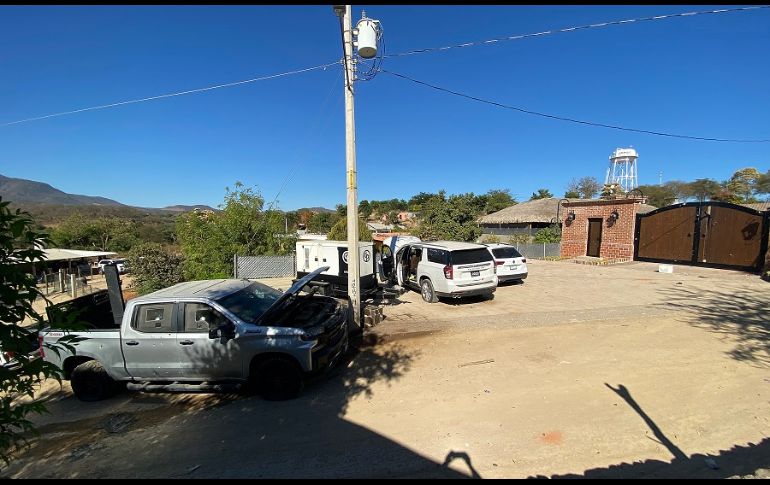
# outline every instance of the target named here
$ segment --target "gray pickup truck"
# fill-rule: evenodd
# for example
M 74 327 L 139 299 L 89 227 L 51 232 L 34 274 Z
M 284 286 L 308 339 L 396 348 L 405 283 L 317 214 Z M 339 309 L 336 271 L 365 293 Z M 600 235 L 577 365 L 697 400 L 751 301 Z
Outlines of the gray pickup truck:
M 44 359 L 59 366 L 71 382 L 74 394 L 82 401 L 96 401 L 110 396 L 123 387 L 135 390 L 213 390 L 233 385 L 253 390 L 269 399 L 289 399 L 299 394 L 306 376 L 329 368 L 348 348 L 349 307 L 344 301 L 300 291 L 326 267 L 308 274 L 283 293 L 260 283 L 246 280 L 213 280 L 186 282 L 131 300 L 126 304 L 120 326 L 94 325 L 100 327 L 73 333 L 85 339 L 74 346 L 75 352 L 53 352 L 49 347 L 68 332 L 49 328 L 40 331 L 40 348 Z

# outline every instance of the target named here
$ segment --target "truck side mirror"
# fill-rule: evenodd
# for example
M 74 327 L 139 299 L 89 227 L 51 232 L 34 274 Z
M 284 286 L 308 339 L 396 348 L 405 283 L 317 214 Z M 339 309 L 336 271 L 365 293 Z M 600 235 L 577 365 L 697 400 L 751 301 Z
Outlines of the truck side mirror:
M 209 330 L 209 338 L 212 339 L 223 339 L 221 338 L 231 339 L 235 337 L 234 333 L 234 329 L 233 325 L 228 323 L 229 324 L 224 324 L 217 327 Z

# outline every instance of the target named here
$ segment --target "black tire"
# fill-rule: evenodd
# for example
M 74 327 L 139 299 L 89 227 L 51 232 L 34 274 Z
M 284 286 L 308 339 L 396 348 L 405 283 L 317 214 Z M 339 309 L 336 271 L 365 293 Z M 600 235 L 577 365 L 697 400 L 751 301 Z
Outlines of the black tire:
M 70 379 L 73 392 L 78 399 L 82 401 L 89 402 L 99 401 L 111 397 L 120 390 L 121 384 L 115 381 L 109 376 L 101 363 L 95 360 L 90 360 L 79 365 L 73 370 Z
M 276 356 L 266 358 L 253 365 L 250 380 L 252 390 L 268 401 L 279 401 L 293 399 L 299 395 L 303 387 L 303 374 L 298 364 L 290 358 Z
M 435 303 L 439 301 L 431 282 L 428 278 L 424 278 L 420 284 L 421 293 L 423 300 L 429 303 Z

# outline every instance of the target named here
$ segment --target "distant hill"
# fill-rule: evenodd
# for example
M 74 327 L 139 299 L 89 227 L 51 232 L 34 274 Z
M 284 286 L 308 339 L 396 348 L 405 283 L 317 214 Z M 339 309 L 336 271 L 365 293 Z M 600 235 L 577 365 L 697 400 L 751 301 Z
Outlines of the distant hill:
M 17 204 L 70 205 L 125 206 L 118 202 L 104 197 L 68 194 L 45 183 L 23 179 L 7 177 L 0 175 L 0 195 L 4 200 L 8 200 Z
M 168 206 L 161 209 L 162 210 L 174 212 L 187 212 L 192 211 L 196 209 L 205 210 L 216 211 L 216 209 L 206 205 L 176 205 L 172 206 Z
M 303 208 L 297 209 L 297 212 L 305 210 L 316 213 L 334 213 L 337 211 L 336 210 L 324 208 L 325 207 L 311 207 L 309 208 Z
M 150 208 L 129 206 L 105 197 L 68 194 L 46 183 L 23 179 L 7 177 L 0 175 L 0 197 L 7 201 L 11 201 L 14 206 L 26 208 L 38 213 L 55 214 L 67 214 L 77 206 L 87 206 L 93 209 L 126 209 L 121 212 L 109 211 L 104 213 L 113 215 L 124 214 L 134 214 L 134 209 L 138 211 L 160 214 L 189 212 L 195 209 L 208 210 L 217 210 L 205 205 L 175 205 L 162 208 Z M 68 206 L 66 210 L 63 206 Z

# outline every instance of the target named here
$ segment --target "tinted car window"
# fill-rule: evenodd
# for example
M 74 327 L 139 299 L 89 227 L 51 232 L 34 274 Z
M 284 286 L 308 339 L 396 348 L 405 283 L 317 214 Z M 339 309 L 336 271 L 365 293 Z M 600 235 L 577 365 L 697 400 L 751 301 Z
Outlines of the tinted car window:
M 217 301 L 226 308 L 245 322 L 253 323 L 264 314 L 267 309 L 280 297 L 282 293 L 275 289 L 256 282 L 245 288 L 223 298 Z
M 447 258 L 447 252 L 443 250 L 431 248 L 427 249 L 428 262 L 438 263 L 446 265 L 448 263 Z
M 451 251 L 450 256 L 451 264 L 453 265 L 468 264 L 492 261 L 493 257 L 486 248 L 481 248 L 477 249 Z
M 500 259 L 509 258 L 518 258 L 523 256 L 513 247 L 502 247 L 500 248 L 496 248 L 492 249 L 492 252 L 496 258 L 502 258 Z
M 136 316 L 135 327 L 139 332 L 148 333 L 168 333 L 172 332 L 172 322 L 171 318 L 172 314 L 173 304 L 169 303 L 165 304 L 143 305 L 139 307 Z
M 185 305 L 185 312 L 184 331 L 188 333 L 206 333 L 213 329 L 225 324 L 229 321 L 216 310 L 207 305 L 198 303 L 189 303 Z

